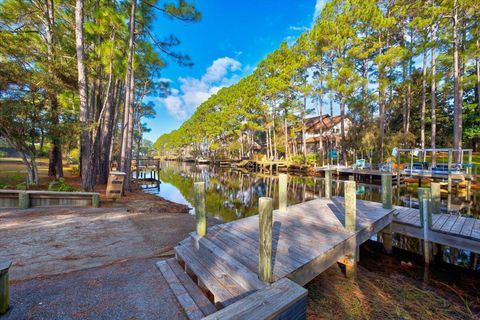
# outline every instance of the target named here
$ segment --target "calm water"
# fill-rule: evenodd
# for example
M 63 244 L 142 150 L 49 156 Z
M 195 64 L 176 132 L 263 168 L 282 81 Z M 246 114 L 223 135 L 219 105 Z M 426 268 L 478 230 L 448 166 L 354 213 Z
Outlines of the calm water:
M 270 197 L 274 199 L 274 206 L 278 208 L 278 177 L 234 170 L 230 168 L 221 168 L 216 166 L 200 165 L 176 162 L 162 162 L 160 176 L 161 183 L 159 187 L 153 186 L 146 191 L 157 194 L 166 199 L 193 207 L 193 183 L 197 181 L 206 181 L 206 209 L 208 215 L 225 221 L 234 220 L 256 214 L 259 197 Z M 289 205 L 307 201 L 323 196 L 324 179 L 319 177 L 299 176 L 289 175 L 288 184 L 288 201 Z M 458 195 L 442 195 L 442 211 L 471 216 L 478 216 L 480 212 L 480 192 L 472 192 L 469 196 L 464 188 Z M 419 207 L 415 187 L 402 187 L 399 195 L 394 189 L 393 202 L 408 207 Z M 357 198 L 370 201 L 381 202 L 381 186 L 374 184 L 357 183 Z M 333 195 L 343 196 L 343 180 L 334 180 L 332 191 Z

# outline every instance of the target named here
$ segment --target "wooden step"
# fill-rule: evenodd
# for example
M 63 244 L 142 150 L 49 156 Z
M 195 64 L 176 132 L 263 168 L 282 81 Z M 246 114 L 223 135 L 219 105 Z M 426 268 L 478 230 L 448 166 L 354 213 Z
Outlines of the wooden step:
M 198 279 L 198 284 L 213 294 L 215 303 L 219 307 L 224 307 L 232 303 L 253 292 L 253 290 L 246 289 L 232 277 L 229 270 L 224 268 L 222 264 L 204 251 L 197 250 L 191 241 L 182 241 L 175 249 L 177 260 L 182 261 L 185 265 L 187 272 Z
M 157 268 L 159 269 L 178 301 L 184 310 L 188 319 L 193 320 L 201 319 L 204 317 L 217 311 L 213 304 L 208 299 L 201 290 L 185 272 L 175 259 L 171 257 L 171 259 L 160 261 L 156 263 Z
M 246 320 L 255 319 L 302 320 L 306 319 L 307 299 L 307 290 L 287 278 L 284 278 L 270 285 L 219 311 L 208 316 L 203 320 Z
M 238 261 L 233 258 L 226 252 L 207 237 L 197 237 L 196 233 L 192 233 L 191 236 L 193 242 L 198 242 L 198 249 L 202 255 L 214 261 L 223 271 L 227 273 L 247 291 L 255 291 L 266 286 L 258 277 L 257 273 L 255 273 Z

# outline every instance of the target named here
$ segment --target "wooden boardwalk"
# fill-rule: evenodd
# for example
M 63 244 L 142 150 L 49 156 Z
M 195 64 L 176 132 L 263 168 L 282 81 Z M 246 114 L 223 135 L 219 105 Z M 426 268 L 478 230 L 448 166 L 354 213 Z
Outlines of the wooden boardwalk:
M 428 233 L 429 241 L 443 245 L 471 251 L 476 253 L 480 253 L 480 219 L 476 219 L 472 217 L 465 217 L 454 214 L 443 214 L 432 214 L 432 226 Z M 396 206 L 392 228 L 392 232 L 421 239 L 424 238 L 423 228 L 421 226 L 419 209 L 400 207 Z

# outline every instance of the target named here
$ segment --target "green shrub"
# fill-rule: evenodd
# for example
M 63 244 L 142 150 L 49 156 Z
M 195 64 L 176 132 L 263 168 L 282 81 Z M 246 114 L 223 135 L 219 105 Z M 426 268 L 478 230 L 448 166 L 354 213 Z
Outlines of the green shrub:
M 76 148 L 71 150 L 70 151 L 67 157 L 67 162 L 71 164 L 78 164 L 79 162 L 79 150 L 80 149 Z
M 70 169 L 71 174 L 75 175 L 79 174 L 80 170 L 79 171 L 79 167 L 78 165 L 76 166 L 72 166 Z
M 51 191 L 64 191 L 69 192 L 76 191 L 75 187 L 74 187 L 70 185 L 66 184 L 64 178 L 60 178 L 58 179 L 53 181 L 49 183 L 48 190 Z

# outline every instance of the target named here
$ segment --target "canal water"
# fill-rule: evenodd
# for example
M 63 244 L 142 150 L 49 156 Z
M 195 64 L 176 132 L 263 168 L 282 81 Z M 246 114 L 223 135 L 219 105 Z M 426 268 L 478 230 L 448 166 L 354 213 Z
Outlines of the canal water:
M 161 163 L 161 169 L 159 176 L 161 181 L 160 185 L 145 186 L 145 191 L 158 195 L 168 200 L 187 205 L 193 208 L 193 183 L 199 181 L 206 181 L 206 209 L 207 215 L 225 221 L 230 221 L 257 214 L 258 201 L 259 197 L 271 197 L 274 201 L 274 208 L 278 208 L 278 176 L 241 171 L 230 168 L 222 168 L 217 166 L 199 165 L 188 163 L 166 161 Z M 324 195 L 324 179 L 320 177 L 289 175 L 288 180 L 288 204 L 291 205 L 315 199 Z M 442 211 L 465 216 L 480 217 L 480 192 L 473 190 L 468 195 L 466 189 L 460 189 L 458 193 L 453 195 L 442 194 Z M 410 207 L 418 207 L 417 192 L 416 184 L 407 186 L 402 186 L 399 192 L 394 189 L 393 196 L 394 204 Z M 468 252 L 451 248 L 443 248 L 444 260 L 451 263 L 477 268 L 477 263 L 471 266 L 472 255 Z M 357 198 L 381 203 L 381 184 L 370 184 L 357 182 Z M 397 245 L 407 250 L 420 253 L 422 247 L 418 239 L 396 238 Z M 333 180 L 332 195 L 343 196 L 343 180 Z M 194 209 L 190 212 L 194 215 Z
M 239 171 L 231 168 L 168 161 L 161 163 L 160 179 L 161 183 L 158 188 L 154 187 L 144 190 L 156 194 L 168 200 L 187 205 L 193 208 L 193 183 L 199 181 L 206 181 L 206 207 L 207 215 L 226 221 L 230 221 L 257 214 L 258 197 L 271 197 L 274 201 L 274 207 L 278 207 L 278 176 Z M 288 204 L 291 205 L 311 200 L 324 195 L 324 179 L 319 177 L 289 175 L 288 182 Z M 469 196 L 464 188 L 457 194 L 448 196 L 442 193 L 442 211 L 461 215 L 479 217 L 480 213 L 480 192 L 473 189 Z M 408 187 L 401 187 L 399 195 L 394 188 L 393 197 L 393 203 L 408 207 L 418 207 L 417 190 L 415 184 Z M 357 198 L 381 203 L 381 186 L 377 184 L 370 184 L 357 182 Z M 343 180 L 333 180 L 332 195 L 343 196 Z

